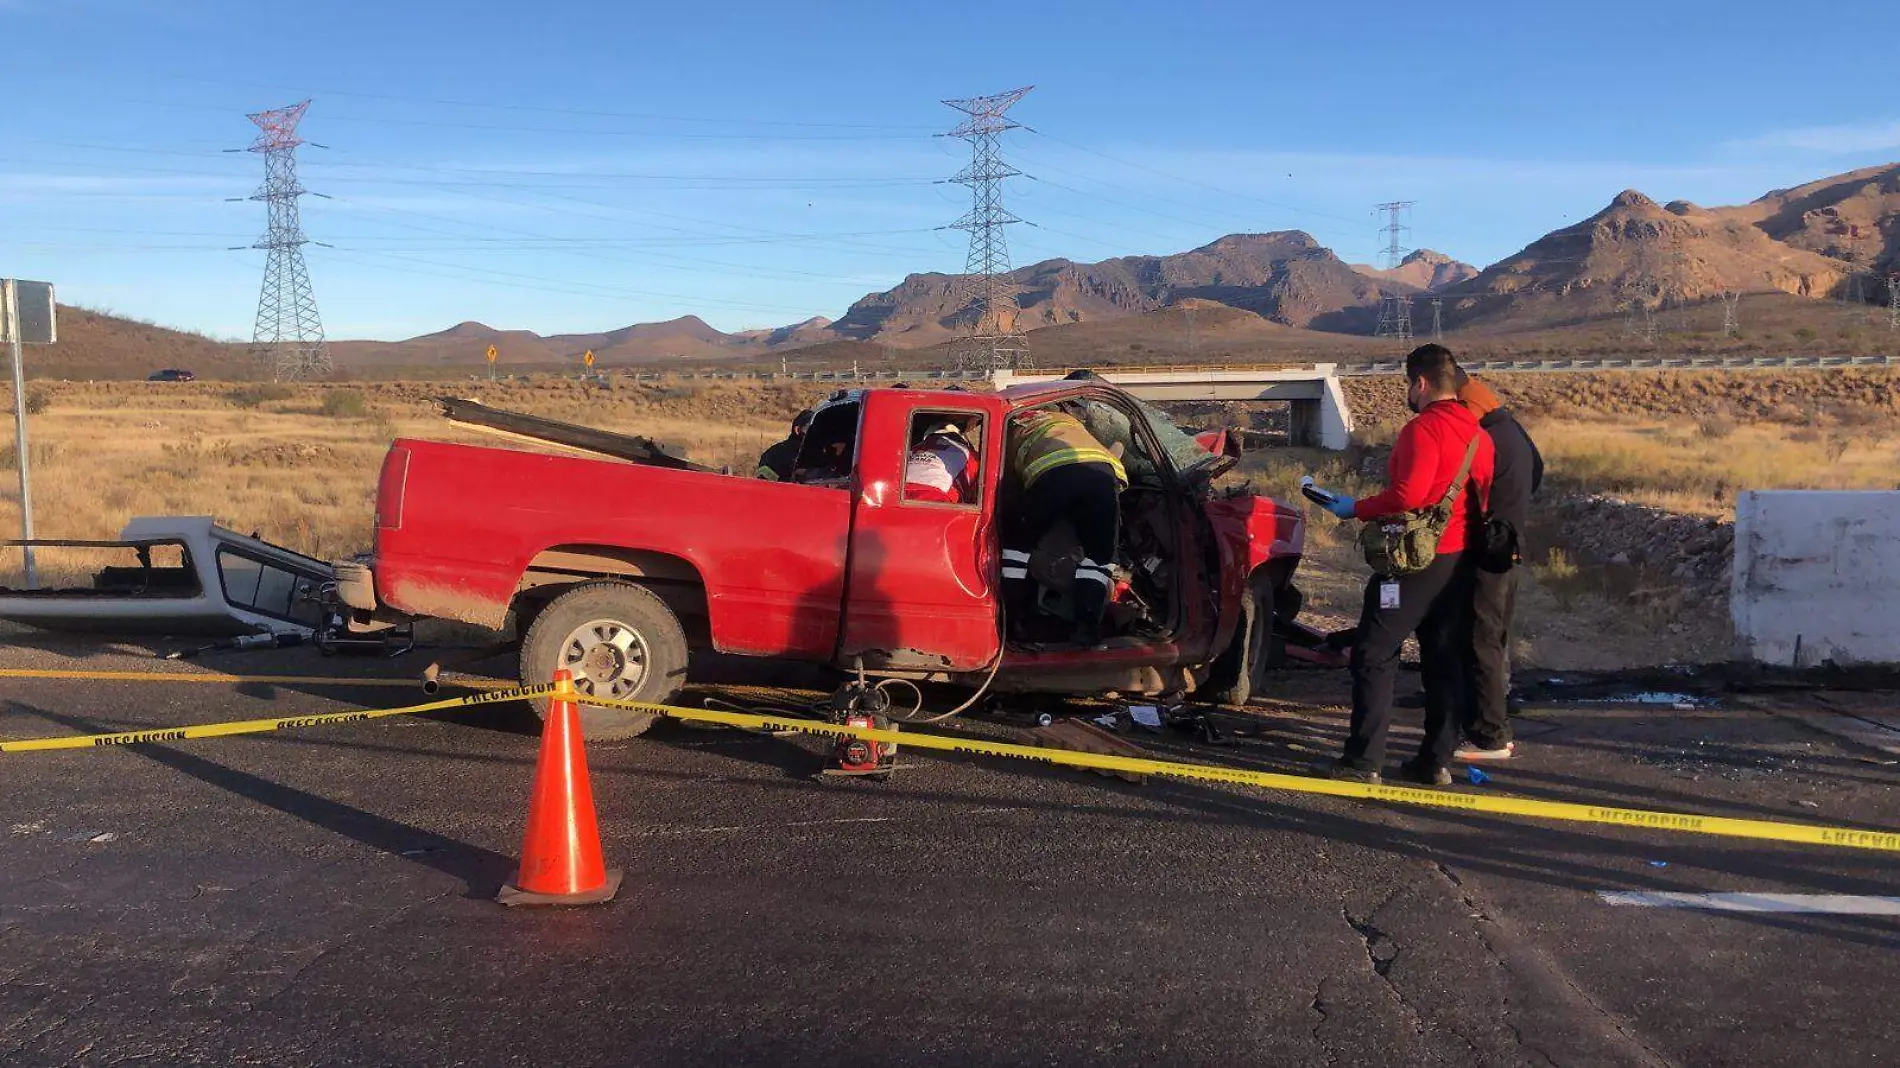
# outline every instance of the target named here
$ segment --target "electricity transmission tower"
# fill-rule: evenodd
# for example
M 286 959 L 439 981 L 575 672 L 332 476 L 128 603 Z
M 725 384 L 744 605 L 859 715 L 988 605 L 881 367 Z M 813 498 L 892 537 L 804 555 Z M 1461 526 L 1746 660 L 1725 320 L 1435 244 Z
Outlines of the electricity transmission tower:
M 1889 302 L 1889 323 L 1890 331 L 1900 332 L 1900 272 L 1890 272 L 1887 277 L 1887 283 Z
M 959 313 L 967 322 L 967 329 L 954 348 L 958 369 L 997 370 L 1032 367 L 1026 339 L 1018 325 L 1017 289 L 1009 277 L 1011 266 L 1004 226 L 1022 221 L 1002 205 L 1003 181 L 1022 173 L 1002 161 L 1000 135 L 1020 125 L 1007 118 L 1005 113 L 1034 87 L 1024 87 L 991 96 L 942 101 L 967 117 L 946 135 L 968 141 L 972 154 L 970 164 L 949 181 L 967 186 L 972 192 L 972 209 L 950 227 L 967 231 L 970 241 Z
M 1387 244 L 1384 253 L 1386 258 L 1385 267 L 1389 271 L 1400 266 L 1403 257 L 1409 250 L 1404 247 L 1402 237 L 1412 229 L 1401 221 L 1403 215 L 1417 202 L 1407 201 L 1395 201 L 1376 205 L 1375 210 L 1387 212 L 1388 216 L 1387 225 L 1380 230 L 1387 235 Z
M 1631 298 L 1627 301 L 1622 336 L 1639 340 L 1646 344 L 1654 344 L 1656 340 L 1656 324 L 1652 308 L 1647 300 L 1640 296 Z
M 269 220 L 266 235 L 251 247 L 268 250 L 251 349 L 251 356 L 268 367 L 275 381 L 327 375 L 333 367 L 301 248 L 308 241 L 301 229 L 298 200 L 306 191 L 300 186 L 295 169 L 295 148 L 304 143 L 295 132 L 311 101 L 247 116 L 261 131 L 248 151 L 264 156 L 266 177 L 260 189 L 248 199 L 265 202 Z
M 1413 338 L 1412 324 L 1412 297 L 1400 295 L 1385 295 L 1381 301 L 1381 314 L 1374 336 L 1404 342 Z
M 1740 294 L 1739 289 L 1724 289 L 1720 295 L 1723 302 L 1724 316 L 1722 330 L 1724 337 L 1737 337 L 1740 332 L 1738 309 Z
M 1433 342 L 1442 342 L 1443 338 L 1442 319 L 1442 298 L 1431 298 L 1432 314 L 1432 325 L 1431 334 Z
M 1374 336 L 1404 342 L 1413 338 L 1411 297 L 1399 295 L 1385 295 L 1381 297 L 1380 316 Z M 1402 222 L 1402 216 L 1416 203 L 1411 201 L 1394 201 L 1376 205 L 1375 210 L 1387 212 L 1388 223 L 1381 231 L 1387 235 L 1387 243 L 1384 251 L 1386 271 L 1396 270 L 1400 266 L 1407 251 L 1401 238 L 1411 229 Z
M 1859 261 L 1860 229 L 1858 225 L 1847 225 L 1843 231 L 1848 238 L 1848 276 L 1842 289 L 1842 303 L 1850 318 L 1856 318 L 1862 311 L 1861 306 L 1867 302 L 1862 272 Z

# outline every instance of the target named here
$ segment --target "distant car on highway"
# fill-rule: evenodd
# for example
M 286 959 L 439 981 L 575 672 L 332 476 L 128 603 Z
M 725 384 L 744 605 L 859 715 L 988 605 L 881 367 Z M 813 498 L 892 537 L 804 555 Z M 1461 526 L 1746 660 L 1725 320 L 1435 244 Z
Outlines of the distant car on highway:
M 148 376 L 148 381 L 155 382 L 190 382 L 195 381 L 196 377 L 192 371 L 183 369 L 162 369 Z

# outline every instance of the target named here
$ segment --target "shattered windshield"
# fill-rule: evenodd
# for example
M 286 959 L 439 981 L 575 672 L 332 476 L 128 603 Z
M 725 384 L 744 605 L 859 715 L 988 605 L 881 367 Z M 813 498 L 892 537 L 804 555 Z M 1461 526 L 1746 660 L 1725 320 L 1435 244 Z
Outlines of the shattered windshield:
M 1177 426 L 1167 413 L 1138 399 L 1130 398 L 1146 418 L 1158 441 L 1178 471 L 1187 472 L 1215 457 L 1191 435 Z
M 1147 454 L 1147 446 L 1135 438 L 1127 415 L 1117 405 L 1091 398 L 1082 400 L 1074 409 L 1092 435 L 1105 446 L 1122 445 L 1121 459 L 1132 485 L 1158 484 L 1160 480 L 1155 464 Z M 1130 397 L 1128 401 L 1140 411 L 1176 470 L 1185 472 L 1213 457 L 1190 436 L 1176 425 L 1165 412 Z

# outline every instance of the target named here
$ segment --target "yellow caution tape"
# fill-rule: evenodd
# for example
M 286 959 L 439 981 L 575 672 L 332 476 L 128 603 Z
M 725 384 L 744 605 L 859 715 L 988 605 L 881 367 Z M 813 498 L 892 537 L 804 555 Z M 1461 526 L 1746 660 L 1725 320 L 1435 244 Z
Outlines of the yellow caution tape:
M 1900 832 L 1869 830 L 1623 808 L 1437 789 L 1371 784 L 1226 767 L 1045 748 L 956 737 L 847 726 L 816 721 L 638 703 L 591 697 L 584 699 L 587 706 L 643 711 L 678 719 L 696 720 L 755 730 L 790 731 L 833 737 L 854 737 L 923 749 L 1030 760 L 1038 763 L 1153 775 L 1184 780 L 1243 785 L 1275 790 L 1427 806 L 1465 811 L 1853 848 L 1900 852 Z
M 297 685 L 421 688 L 420 678 L 358 677 L 278 675 L 243 675 L 209 672 L 191 672 L 43 669 L 0 669 L 0 679 L 19 679 L 116 682 L 170 682 L 175 683 Z M 493 680 L 445 681 L 440 682 L 445 687 L 484 690 L 514 688 L 516 683 Z
M 0 742 L 0 753 L 30 752 L 130 745 L 252 734 L 362 721 L 534 698 L 551 694 L 556 690 L 552 685 L 487 692 L 392 709 L 363 710 L 86 735 L 52 737 Z
M 744 729 L 857 738 L 923 749 L 1026 760 L 1042 764 L 1151 775 L 1178 779 L 1477 812 L 1900 853 L 1900 832 L 1709 816 L 1401 786 L 1379 785 L 1227 767 L 1044 748 L 950 736 L 859 727 L 809 720 L 587 697 L 587 706 L 645 712 L 669 718 L 713 723 Z M 392 709 L 355 711 L 112 733 L 0 742 L 0 753 L 107 747 L 259 733 L 369 720 L 548 696 L 559 692 L 554 685 L 493 691 Z

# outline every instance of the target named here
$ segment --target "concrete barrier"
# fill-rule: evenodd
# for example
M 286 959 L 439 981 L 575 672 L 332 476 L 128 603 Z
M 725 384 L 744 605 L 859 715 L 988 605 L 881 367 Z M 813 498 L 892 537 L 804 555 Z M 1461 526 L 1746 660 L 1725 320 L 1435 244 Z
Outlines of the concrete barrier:
M 1749 491 L 1738 498 L 1731 608 L 1736 633 L 1751 658 L 1773 666 L 1813 667 L 1830 660 L 1838 664 L 1900 664 L 1900 492 Z

